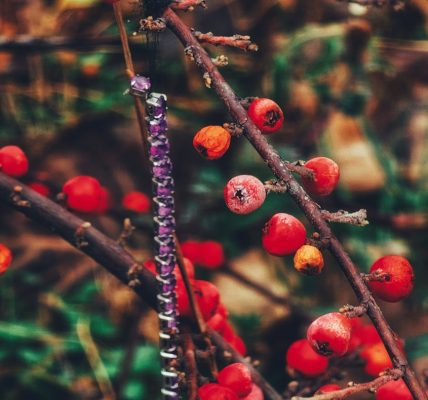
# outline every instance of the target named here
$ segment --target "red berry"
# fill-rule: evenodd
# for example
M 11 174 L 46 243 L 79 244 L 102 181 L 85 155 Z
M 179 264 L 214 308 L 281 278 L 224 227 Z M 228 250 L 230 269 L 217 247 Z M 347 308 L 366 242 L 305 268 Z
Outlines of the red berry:
M 193 264 L 190 260 L 185 257 L 184 258 L 184 265 L 188 276 L 190 280 L 193 280 L 195 276 L 195 272 Z M 151 272 L 156 275 L 157 273 L 155 261 L 154 259 L 149 259 L 144 262 L 143 265 L 146 268 Z M 174 269 L 174 273 L 175 275 L 177 280 L 181 280 L 183 279 L 178 264 L 176 264 Z
M 200 249 L 200 242 L 198 241 L 193 240 L 190 240 L 186 241 L 181 244 L 181 248 L 183 255 L 196 264 L 199 264 L 201 252 Z
M 0 243 L 0 275 L 4 274 L 6 272 L 12 261 L 12 253 L 10 249 L 4 245 Z
M 384 273 L 389 275 L 389 280 L 381 281 L 369 281 L 369 286 L 373 293 L 383 300 L 390 302 L 397 302 L 403 299 L 409 295 L 413 289 L 414 275 L 413 269 L 407 259 L 401 256 L 395 255 L 388 255 L 377 260 L 372 266 L 369 273 Z
M 317 157 L 306 162 L 305 167 L 314 171 L 314 180 L 302 176 L 302 182 L 307 191 L 320 196 L 325 196 L 330 194 L 336 187 L 338 183 L 340 175 L 340 171 L 338 165 L 331 159 L 324 157 Z
M 296 251 L 306 242 L 306 230 L 303 224 L 297 219 L 291 215 L 284 213 L 277 213 L 267 222 L 263 229 L 262 242 L 264 249 L 270 254 L 277 256 L 283 256 L 294 253 Z
M 193 141 L 193 145 L 197 152 L 203 157 L 209 160 L 217 159 L 223 156 L 229 148 L 231 140 L 231 135 L 227 130 L 220 126 L 207 126 L 202 129 L 195 134 Z
M 50 194 L 50 190 L 48 186 L 43 183 L 39 182 L 32 182 L 27 185 L 31 188 L 31 189 L 43 196 L 44 196 L 48 197 Z
M 234 329 L 230 323 L 226 320 L 224 325 L 222 335 L 225 340 L 230 344 L 235 343 L 236 334 Z
M 225 305 L 222 303 L 220 303 L 217 309 L 217 312 L 221 315 L 226 319 L 227 319 L 229 314 L 227 309 Z
M 324 385 L 317 390 L 316 394 L 323 394 L 336 391 L 339 390 L 341 390 L 341 388 L 339 385 L 335 384 L 327 384 L 325 385 Z
M 371 345 L 374 344 L 378 343 L 382 341 L 376 329 L 373 325 L 369 324 L 370 325 L 363 325 L 365 326 L 355 328 L 352 335 L 358 338 L 360 342 L 361 346 Z
M 256 98 L 250 105 L 248 109 L 248 115 L 257 127 L 262 133 L 267 134 L 273 133 L 279 130 L 282 125 L 284 120 L 284 116 L 282 111 L 278 104 L 271 100 L 266 98 Z
M 245 343 L 241 337 L 237 335 L 234 335 L 228 342 L 240 355 L 244 357 L 247 353 L 247 349 Z
M 237 394 L 238 397 L 245 397 L 251 392 L 253 383 L 252 384 L 252 380 L 251 373 L 247 366 L 241 363 L 233 363 L 224 368 L 219 372 L 217 380 L 219 384 L 226 387 L 230 389 Z
M 101 185 L 95 178 L 88 176 L 77 176 L 67 181 L 64 185 L 62 190 L 66 197 L 66 204 L 72 209 L 83 212 L 92 212 L 96 211 L 100 204 L 101 190 Z
M 382 342 L 376 344 L 370 345 L 366 347 L 361 351 L 360 356 L 362 359 L 366 361 L 365 369 L 364 369 L 367 374 L 375 377 L 379 375 L 383 370 L 393 368 L 392 362 L 385 347 Z
M 266 191 L 263 183 L 255 177 L 250 175 L 241 175 L 233 178 L 227 183 L 224 189 L 224 197 L 227 207 L 233 212 L 237 214 L 248 214 L 259 208 L 265 200 L 266 196 Z
M 307 331 L 307 338 L 315 351 L 324 356 L 342 356 L 347 352 L 351 338 L 352 326 L 349 318 L 340 313 L 328 313 L 318 318 L 312 322 Z
M 149 197 L 145 194 L 141 192 L 137 191 L 131 191 L 126 194 L 122 199 L 122 206 L 126 209 L 138 213 L 146 213 L 150 211 L 151 201 Z
M 202 314 L 205 320 L 208 321 L 216 312 L 219 303 L 220 297 L 219 291 L 215 285 L 210 282 L 202 280 L 194 280 L 194 290 L 195 296 L 197 300 Z
M 320 375 L 326 371 L 329 363 L 328 358 L 322 356 L 315 352 L 307 339 L 301 339 L 294 342 L 287 350 L 286 359 L 287 367 L 300 373 L 308 377 L 315 377 Z
M 191 318 L 193 315 L 192 310 L 190 304 L 189 298 L 187 294 L 186 288 L 183 280 L 177 280 L 176 285 L 175 294 L 176 292 L 176 297 L 177 305 L 176 303 L 178 314 L 181 316 Z
M 100 191 L 100 195 L 99 204 L 97 209 L 96 212 L 100 214 L 104 214 L 110 207 L 111 205 L 111 197 L 109 192 L 107 188 L 103 186 L 102 186 Z
M 223 332 L 225 328 L 226 320 L 224 316 L 222 315 L 217 311 L 207 322 L 207 325 L 212 329 L 222 335 Z
M 217 384 L 210 383 L 204 385 L 199 388 L 198 393 L 200 400 L 239 400 L 238 396 L 234 392 L 228 388 Z
M 241 400 L 264 400 L 264 396 L 262 390 L 256 385 L 254 384 L 253 383 L 251 392 L 245 397 Z
M 383 385 L 377 390 L 376 395 L 376 400 L 410 400 L 414 399 L 402 378 L 396 381 L 391 381 Z
M 0 163 L 1 171 L 7 175 L 14 177 L 20 177 L 26 174 L 28 170 L 29 165 L 28 160 L 25 154 L 19 146 L 10 145 L 4 147 L 0 149 Z
M 216 241 L 205 241 L 200 243 L 199 256 L 199 265 L 208 269 L 216 269 L 220 267 L 224 264 L 225 260 L 224 252 L 222 244 Z

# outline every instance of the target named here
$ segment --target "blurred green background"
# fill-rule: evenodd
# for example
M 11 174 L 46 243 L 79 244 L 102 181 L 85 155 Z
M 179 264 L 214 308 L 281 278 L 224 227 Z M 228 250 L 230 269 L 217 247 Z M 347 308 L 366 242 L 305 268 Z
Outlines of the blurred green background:
M 373 261 L 384 254 L 402 254 L 410 259 L 417 275 L 413 296 L 398 304 L 380 303 L 391 325 L 406 341 L 406 349 L 420 377 L 428 366 L 428 287 L 426 274 L 428 219 L 428 68 L 428 8 L 425 0 L 415 0 L 400 10 L 389 7 L 369 9 L 331 0 L 207 0 L 208 9 L 182 15 L 187 24 L 201 31 L 227 35 L 250 34 L 261 50 L 255 54 L 207 46 L 212 57 L 225 54 L 230 64 L 221 70 L 239 96 L 267 96 L 280 103 L 287 119 L 282 130 L 268 139 L 287 160 L 305 160 L 316 154 L 333 158 L 341 167 L 341 184 L 332 196 L 316 200 L 328 210 L 367 208 L 370 224 L 366 227 L 337 226 L 333 227 L 362 271 L 367 271 Z M 80 173 L 96 176 L 112 195 L 112 209 L 105 215 L 85 217 L 111 237 L 119 237 L 123 218 L 130 217 L 138 229 L 128 247 L 141 262 L 151 256 L 150 216 L 127 213 L 120 205 L 121 196 L 134 188 L 150 194 L 150 177 L 141 147 L 130 96 L 123 95 L 128 86 L 111 7 L 95 0 L 2 0 L 0 4 L 0 41 L 0 55 L 0 142 L 20 145 L 29 156 L 31 167 L 25 182 L 44 181 L 55 195 L 67 179 Z M 0 206 L 0 240 L 14 251 L 14 264 L 0 280 L 0 389 L 3 399 L 158 399 L 157 316 L 99 267 L 45 229 Z M 260 249 L 261 227 L 275 212 L 288 212 L 305 219 L 286 195 L 272 194 L 259 211 L 247 216 L 232 215 L 223 203 L 223 185 L 236 174 L 252 174 L 265 181 L 273 176 L 244 138 L 234 140 L 228 153 L 218 161 L 203 161 L 192 148 L 192 136 L 203 126 L 231 122 L 223 105 L 203 83 L 199 71 L 184 55 L 182 47 L 170 32 L 161 33 L 156 55 L 146 45 L 147 37 L 138 31 L 141 6 L 135 1 L 121 0 L 138 73 L 148 73 L 150 59 L 156 59 L 155 89 L 168 94 L 170 134 L 175 171 L 178 233 L 181 239 L 213 239 L 222 243 L 231 266 L 281 296 L 289 296 L 299 308 L 316 314 L 356 300 L 334 261 L 327 258 L 325 271 L 318 277 L 302 277 L 293 270 L 291 258 L 271 258 Z M 245 339 L 250 354 L 261 360 L 261 371 L 281 390 L 288 382 L 283 355 L 292 341 L 303 336 L 307 320 L 287 306 L 275 304 L 226 274 L 199 269 L 197 276 L 214 280 L 238 330 Z M 24 46 L 15 40 L 27 38 L 62 38 L 66 45 L 60 48 L 33 41 Z

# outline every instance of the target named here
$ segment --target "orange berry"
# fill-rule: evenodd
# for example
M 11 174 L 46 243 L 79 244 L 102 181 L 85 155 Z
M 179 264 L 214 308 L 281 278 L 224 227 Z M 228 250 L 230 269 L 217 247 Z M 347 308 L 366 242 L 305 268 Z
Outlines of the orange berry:
M 193 145 L 197 152 L 203 157 L 209 160 L 217 159 L 223 156 L 228 149 L 230 145 L 231 140 L 231 136 L 229 132 L 220 126 L 207 126 L 196 133 L 193 140 Z
M 9 266 L 12 260 L 12 254 L 9 248 L 2 244 L 0 244 L 0 275 L 5 273 Z
M 313 246 L 309 245 L 304 245 L 299 248 L 295 254 L 294 259 L 294 266 L 296 270 L 304 274 L 309 275 L 315 275 L 321 273 L 323 269 L 324 265 L 323 255 L 319 249 Z
M 375 377 L 379 375 L 383 370 L 393 368 L 393 364 L 385 347 L 383 343 L 382 342 L 365 347 L 363 351 L 360 352 L 360 357 L 367 362 L 364 369 L 367 374 Z

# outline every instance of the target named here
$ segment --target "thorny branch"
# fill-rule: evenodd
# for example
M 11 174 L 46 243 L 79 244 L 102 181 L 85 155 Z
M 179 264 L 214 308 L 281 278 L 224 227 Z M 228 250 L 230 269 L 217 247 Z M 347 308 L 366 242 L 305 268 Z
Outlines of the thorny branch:
M 386 320 L 383 314 L 361 276 L 358 269 L 332 231 L 318 206 L 308 195 L 294 177 L 287 164 L 267 141 L 247 115 L 246 111 L 239 102 L 238 97 L 222 76 L 207 53 L 201 46 L 190 30 L 171 9 L 166 9 L 163 15 L 168 26 L 192 55 L 196 63 L 211 80 L 212 87 L 223 101 L 235 121 L 245 128 L 245 135 L 256 150 L 267 164 L 278 179 L 284 182 L 288 189 L 288 192 L 302 210 L 321 237 L 329 238 L 328 248 L 337 261 L 352 287 L 359 302 L 368 304 L 367 313 L 380 335 L 395 367 L 403 370 L 403 378 L 416 400 L 426 400 L 427 398 L 401 349 L 396 344 L 395 335 Z
M 78 249 L 93 259 L 126 285 L 130 286 L 151 308 L 156 309 L 157 284 L 154 275 L 143 267 L 121 246 L 115 241 L 107 237 L 91 225 L 85 232 L 85 238 L 88 246 Z M 6 204 L 27 216 L 34 221 L 49 228 L 75 247 L 75 233 L 85 222 L 59 205 L 29 188 L 20 182 L 0 172 L 0 203 Z M 231 361 L 245 363 L 250 370 L 254 381 L 258 384 L 266 395 L 266 400 L 282 400 L 281 396 L 272 388 L 247 360 L 242 357 L 220 336 L 208 328 L 207 333 L 219 351 L 230 355 Z M 13 201 L 11 197 L 16 186 L 21 186 L 20 196 L 30 205 L 25 207 Z

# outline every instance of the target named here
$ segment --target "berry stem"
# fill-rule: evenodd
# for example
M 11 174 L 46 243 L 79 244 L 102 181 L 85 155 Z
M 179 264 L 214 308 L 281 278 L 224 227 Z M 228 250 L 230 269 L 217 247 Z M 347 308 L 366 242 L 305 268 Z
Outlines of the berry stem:
M 392 380 L 396 380 L 402 377 L 403 373 L 400 369 L 394 369 L 388 371 L 383 375 L 367 383 L 355 384 L 352 382 L 348 383 L 349 387 L 344 389 L 331 392 L 323 394 L 315 395 L 311 397 L 305 397 L 295 396 L 290 399 L 293 400 L 341 400 L 351 396 L 358 393 L 365 392 L 374 392 L 380 387 L 388 382 Z
M 185 48 L 191 49 L 194 60 L 204 73 L 208 73 L 212 81 L 212 87 L 223 101 L 236 122 L 244 127 L 246 137 L 277 177 L 287 185 L 289 194 L 295 201 L 321 236 L 330 238 L 329 245 L 329 250 L 336 259 L 354 291 L 358 300 L 368 304 L 368 315 L 378 331 L 382 339 L 395 367 L 402 369 L 404 374 L 403 378 L 416 400 L 427 400 L 427 397 L 417 379 L 406 358 L 395 342 L 394 335 L 383 314 L 361 276 L 358 269 L 344 249 L 340 242 L 334 235 L 328 223 L 325 219 L 319 207 L 309 196 L 296 180 L 288 167 L 289 163 L 285 162 L 256 127 L 239 101 L 238 97 L 220 73 L 205 50 L 201 46 L 193 35 L 191 31 L 171 9 L 167 8 L 163 14 L 168 27 L 178 38 Z
M 391 280 L 391 276 L 390 274 L 385 272 L 375 271 L 375 272 L 368 274 L 366 274 L 362 273 L 361 275 L 365 282 L 386 282 Z

